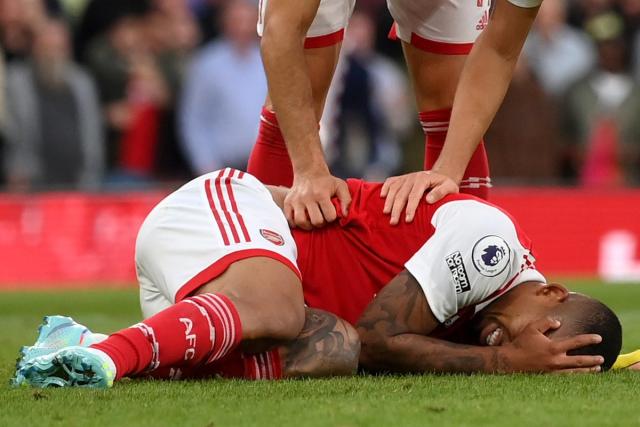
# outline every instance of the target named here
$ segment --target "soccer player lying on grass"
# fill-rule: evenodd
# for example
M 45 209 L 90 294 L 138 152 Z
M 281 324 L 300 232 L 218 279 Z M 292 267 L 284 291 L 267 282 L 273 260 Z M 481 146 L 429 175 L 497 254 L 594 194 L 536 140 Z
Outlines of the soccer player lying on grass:
M 331 311 L 358 325 L 366 348 L 361 359 L 366 368 L 419 372 L 505 372 L 596 371 L 610 368 L 620 348 L 620 326 L 615 315 L 601 303 L 584 296 L 569 293 L 559 285 L 546 285 L 543 277 L 534 269 L 529 242 L 509 216 L 493 206 L 467 195 L 454 195 L 434 205 L 420 204 L 414 223 L 391 226 L 382 211 L 381 185 L 350 179 L 349 186 L 354 202 L 348 216 L 321 230 L 289 232 L 282 212 L 275 206 L 268 190 L 250 175 L 228 169 L 198 178 L 169 196 L 154 209 L 140 229 L 135 257 L 141 289 L 141 303 L 147 320 L 115 334 L 88 349 L 73 347 L 45 357 L 32 358 L 28 350 L 19 365 L 15 383 L 109 386 L 114 378 L 143 375 L 170 379 L 217 374 L 247 377 L 246 359 L 261 360 L 263 377 L 276 378 L 283 373 L 278 351 L 296 348 L 291 354 L 327 359 L 317 343 L 322 341 L 336 353 L 335 366 L 320 365 L 297 371 L 307 376 L 350 372 L 358 342 L 348 326 L 327 313 L 321 327 L 305 327 L 300 338 L 301 323 L 294 331 L 291 318 L 298 312 L 304 318 L 295 258 L 294 237 L 299 250 L 297 261 L 303 278 L 304 300 L 313 307 Z M 242 340 L 247 344 L 292 340 L 284 349 L 242 355 L 231 350 Z M 287 190 L 271 188 L 274 198 L 281 207 Z M 550 340 L 544 333 L 556 329 L 557 340 Z M 589 355 L 567 355 L 577 350 Z M 548 320 L 549 316 L 559 317 L 562 321 Z M 453 344 L 463 338 L 467 345 Z
M 354 328 L 329 313 L 305 309 L 299 271 L 296 262 L 296 246 L 282 211 L 275 203 L 269 190 L 251 175 L 230 168 L 194 179 L 160 202 L 147 217 L 139 232 L 136 244 L 136 265 L 142 309 L 146 320 L 116 333 L 91 347 L 70 346 L 51 354 L 47 349 L 59 347 L 59 343 L 82 344 L 64 320 L 58 317 L 43 325 L 37 347 L 23 349 L 23 357 L 18 363 L 14 384 L 30 384 L 36 386 L 74 386 L 107 387 L 122 377 L 151 376 L 161 378 L 197 377 L 216 374 L 236 376 L 281 377 L 281 356 L 286 366 L 288 358 L 296 359 L 284 373 L 319 375 L 354 373 L 358 365 L 359 342 Z M 276 343 L 290 342 L 296 338 L 285 350 L 262 352 Z M 303 344 L 315 351 L 309 356 L 299 347 Z M 240 343 L 243 348 L 256 356 L 242 355 Z M 322 351 L 323 339 L 327 340 L 327 351 Z

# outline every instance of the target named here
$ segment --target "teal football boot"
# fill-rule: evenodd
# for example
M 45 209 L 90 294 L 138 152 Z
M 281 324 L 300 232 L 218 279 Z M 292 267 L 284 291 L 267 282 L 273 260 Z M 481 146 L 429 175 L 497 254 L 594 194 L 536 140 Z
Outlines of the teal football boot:
M 13 381 L 14 386 L 30 386 L 38 388 L 55 387 L 83 387 L 104 389 L 112 386 L 116 375 L 115 364 L 105 353 L 97 349 L 75 346 L 61 349 L 56 352 L 33 358 L 25 362 L 17 371 Z
M 56 315 L 44 317 L 43 322 L 38 329 L 38 336 L 35 342 L 32 346 L 25 346 L 20 349 L 20 353 L 16 363 L 16 372 L 23 366 L 25 362 L 37 357 L 53 353 L 63 348 L 73 346 L 80 346 L 87 347 L 103 340 L 108 336 L 103 334 L 93 333 L 84 325 L 79 324 L 69 317 Z

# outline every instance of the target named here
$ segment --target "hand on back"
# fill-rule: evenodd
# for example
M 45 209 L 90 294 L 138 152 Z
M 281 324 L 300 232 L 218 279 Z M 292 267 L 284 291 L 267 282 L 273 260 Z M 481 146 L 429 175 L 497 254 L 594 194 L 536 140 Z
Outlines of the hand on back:
M 393 226 L 399 223 L 403 209 L 405 212 L 404 220 L 408 223 L 412 222 L 420 202 L 425 195 L 425 192 L 429 191 L 426 196 L 426 201 L 431 204 L 440 201 L 445 195 L 456 193 L 459 191 L 458 185 L 448 176 L 431 171 L 422 171 L 388 178 L 383 185 L 381 193 L 381 197 L 386 198 L 385 204 L 383 212 L 391 215 L 390 222 Z
M 293 227 L 298 227 L 309 230 L 315 227 L 321 227 L 328 223 L 332 222 L 338 217 L 335 207 L 331 201 L 332 197 L 337 197 L 340 202 L 342 213 L 346 217 L 351 198 L 346 181 L 333 176 L 326 169 L 320 172 L 304 173 L 298 173 L 294 178 L 293 185 L 284 201 L 284 211 L 289 224 Z

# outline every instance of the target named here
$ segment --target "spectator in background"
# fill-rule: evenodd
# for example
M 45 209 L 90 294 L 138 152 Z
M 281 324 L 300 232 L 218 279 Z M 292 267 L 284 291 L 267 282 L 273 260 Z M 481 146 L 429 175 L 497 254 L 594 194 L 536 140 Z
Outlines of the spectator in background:
M 144 16 L 145 37 L 154 56 L 159 70 L 168 86 L 170 99 L 163 109 L 159 127 L 159 140 L 156 149 L 155 163 L 154 167 L 156 175 L 161 178 L 185 179 L 190 177 L 189 168 L 183 154 L 179 141 L 177 127 L 177 112 L 176 107 L 178 95 L 181 91 L 188 61 L 194 49 L 200 40 L 200 33 L 196 20 L 184 0 L 154 0 L 152 10 Z
M 597 43 L 598 55 L 597 66 L 589 75 L 575 83 L 569 90 L 565 97 L 564 116 L 564 128 L 568 143 L 565 148 L 562 159 L 564 177 L 587 186 L 602 186 L 609 187 L 638 182 L 640 172 L 640 88 L 631 76 L 629 66 L 629 50 L 624 35 L 624 26 L 622 18 L 613 11 L 593 18 L 586 23 L 586 28 Z
M 127 186 L 144 184 L 153 179 L 156 153 L 163 110 L 170 104 L 172 98 L 170 87 L 158 64 L 145 33 L 145 22 L 143 17 L 132 15 L 120 18 L 106 34 L 95 39 L 88 52 L 89 65 L 97 81 L 107 125 L 108 147 L 109 186 Z
M 193 174 L 198 175 L 226 166 L 231 166 L 244 169 L 257 135 L 255 117 L 259 115 L 267 90 L 256 33 L 257 9 L 255 4 L 246 0 L 232 0 L 222 14 L 222 37 L 208 44 L 195 54 L 186 78 L 179 110 L 181 141 Z
M 45 3 L 41 0 L 0 0 L 0 43 L 3 47 L 4 53 L 9 60 L 26 58 L 30 52 L 33 34 L 46 18 L 46 12 Z
M 76 58 L 84 63 L 88 60 L 88 52 L 93 41 L 110 30 L 116 22 L 127 16 L 139 16 L 147 13 L 150 8 L 150 0 L 81 0 L 87 2 L 79 21 L 77 30 L 75 34 L 74 47 Z
M 592 67 L 595 61 L 595 52 L 591 40 L 583 32 L 573 28 L 566 23 L 567 13 L 567 5 L 566 0 L 543 1 L 532 31 L 525 45 L 524 54 L 529 65 L 542 84 L 543 88 L 551 95 L 559 96 L 567 89 L 568 85 L 588 72 Z
M 329 165 L 335 175 L 343 178 L 356 176 L 371 180 L 381 180 L 398 171 L 402 160 L 400 141 L 408 132 L 412 126 L 411 99 L 408 92 L 406 77 L 400 67 L 390 59 L 375 52 L 376 25 L 369 14 L 357 10 L 351 17 L 344 44 L 344 54 L 336 72 L 336 79 L 329 93 L 321 128 L 321 137 L 325 146 Z
M 89 189 L 95 188 L 101 183 L 103 168 L 103 143 L 100 112 L 97 95 L 91 78 L 82 68 L 72 62 L 69 35 L 64 23 L 56 21 L 47 21 L 41 25 L 34 36 L 32 55 L 30 61 L 10 64 L 7 70 L 7 100 L 9 115 L 7 132 L 8 148 L 5 163 L 7 179 L 11 189 L 26 189 L 52 186 Z

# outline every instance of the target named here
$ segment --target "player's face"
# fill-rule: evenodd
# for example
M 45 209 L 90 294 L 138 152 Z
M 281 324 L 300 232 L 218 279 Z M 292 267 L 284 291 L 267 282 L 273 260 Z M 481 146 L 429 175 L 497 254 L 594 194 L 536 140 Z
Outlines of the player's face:
M 480 345 L 498 346 L 511 342 L 531 323 L 549 315 L 553 308 L 567 299 L 568 291 L 564 286 L 557 284 L 546 285 L 534 282 L 528 282 L 517 287 L 495 301 L 478 314 L 475 329 Z

